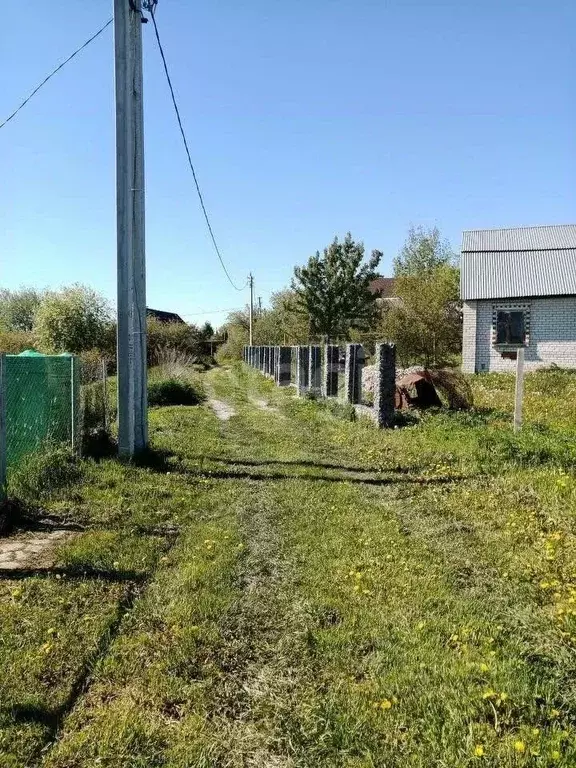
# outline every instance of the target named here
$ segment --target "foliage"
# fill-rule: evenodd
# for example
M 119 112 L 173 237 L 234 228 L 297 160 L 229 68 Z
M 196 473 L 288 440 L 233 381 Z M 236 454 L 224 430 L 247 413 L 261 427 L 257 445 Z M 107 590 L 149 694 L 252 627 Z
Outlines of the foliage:
M 271 295 L 270 308 L 264 310 L 254 316 L 253 338 L 255 345 L 292 345 L 308 343 L 310 339 L 309 326 L 309 321 L 306 315 L 297 309 L 297 297 L 294 291 L 286 289 Z M 218 360 L 235 359 L 240 358 L 243 346 L 249 343 L 249 314 L 248 309 L 231 313 L 221 331 L 227 334 L 227 341 L 220 349 L 218 353 Z
M 51 353 L 69 352 L 75 354 L 101 345 L 110 321 L 110 308 L 105 298 L 90 288 L 77 284 L 58 291 L 50 291 L 44 295 L 35 315 L 34 334 L 42 350 Z
M 364 256 L 364 245 L 360 242 L 356 243 L 349 232 L 341 243 L 337 238 L 324 250 L 322 255 L 318 252 L 310 258 L 305 266 L 295 268 L 292 288 L 296 294 L 298 307 L 310 317 L 310 335 L 323 337 L 327 340 L 348 339 L 351 328 L 363 328 L 369 326 L 376 314 L 376 298 L 369 290 L 370 282 L 377 277 L 376 269 L 382 257 L 382 252 L 374 250 L 367 262 L 363 264 Z
M 35 504 L 40 500 L 48 498 L 54 492 L 78 481 L 82 475 L 81 463 L 68 447 L 47 445 L 43 448 L 23 458 L 15 469 L 10 471 L 8 489 L 10 496 L 31 504 Z
M 150 406 L 189 405 L 197 405 L 202 401 L 203 396 L 194 386 L 192 382 L 178 377 L 171 377 L 169 378 L 154 379 L 148 382 L 148 401 Z
M 157 365 L 160 357 L 168 350 L 172 349 L 185 356 L 198 356 L 202 354 L 202 341 L 201 336 L 196 326 L 182 323 L 164 323 L 152 318 L 148 318 L 147 327 L 148 335 L 147 344 L 148 362 L 149 366 Z
M 206 321 L 200 329 L 199 334 L 200 338 L 204 340 L 210 339 L 214 337 L 214 329 L 212 325 L 209 321 Z
M 28 349 L 33 348 L 35 343 L 33 334 L 28 331 L 20 331 L 10 330 L 4 331 L 0 330 L 0 352 L 4 352 L 8 354 L 18 354 Z
M 35 314 L 41 302 L 43 295 L 42 293 L 33 288 L 23 287 L 14 291 L 6 289 L 0 289 L 0 330 L 20 332 L 30 332 L 33 327 Z
M 382 337 L 390 339 L 396 343 L 400 362 L 405 365 L 416 363 L 427 367 L 449 365 L 461 349 L 461 315 L 459 297 L 459 271 L 454 262 L 454 257 L 442 242 L 436 229 L 427 232 L 421 228 L 410 231 L 407 243 L 395 263 L 395 291 L 398 301 L 383 308 L 382 319 L 380 327 Z
M 407 239 L 401 250 L 400 254 L 394 259 L 394 274 L 396 278 L 403 277 L 419 277 L 426 274 L 433 273 L 440 267 L 454 264 L 455 257 L 447 240 L 442 238 L 439 229 L 435 227 L 429 229 L 419 226 L 409 228 Z

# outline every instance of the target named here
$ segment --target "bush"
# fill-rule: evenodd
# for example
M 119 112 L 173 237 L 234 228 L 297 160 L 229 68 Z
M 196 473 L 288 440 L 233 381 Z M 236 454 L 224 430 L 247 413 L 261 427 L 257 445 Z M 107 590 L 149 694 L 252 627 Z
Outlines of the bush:
M 150 317 L 147 322 L 148 337 L 147 341 L 149 366 L 154 366 L 159 364 L 162 357 L 166 355 L 166 350 L 173 350 L 182 355 L 190 357 L 200 357 L 203 352 L 203 343 L 198 330 L 195 326 L 182 323 L 164 323 Z
M 23 458 L 9 474 L 8 489 L 9 495 L 29 503 L 36 503 L 49 496 L 55 491 L 79 481 L 82 475 L 82 470 L 80 462 L 76 455 L 67 447 L 61 446 L 45 446 L 44 448 Z
M 4 331 L 0 331 L 0 351 L 9 354 L 18 354 L 26 350 L 34 347 L 34 341 L 33 334 L 27 331 L 9 330 Z
M 106 299 L 90 288 L 80 285 L 74 285 L 59 291 L 47 292 L 43 297 L 34 317 L 34 334 L 42 350 L 51 353 L 68 352 L 74 354 L 101 346 L 110 320 L 110 310 Z
M 161 379 L 150 381 L 148 385 L 148 401 L 150 406 L 189 405 L 196 405 L 203 401 L 203 396 L 191 382 L 181 378 L 173 377 Z

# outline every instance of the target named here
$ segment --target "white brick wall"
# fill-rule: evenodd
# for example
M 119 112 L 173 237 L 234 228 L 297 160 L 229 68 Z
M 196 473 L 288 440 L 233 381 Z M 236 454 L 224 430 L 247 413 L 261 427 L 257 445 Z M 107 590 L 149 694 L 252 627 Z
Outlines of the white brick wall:
M 477 301 L 469 301 L 463 303 L 463 337 L 462 370 L 467 373 L 474 373 L 476 362 L 475 356 L 476 348 L 477 322 Z
M 520 302 L 530 306 L 530 327 L 529 342 L 525 354 L 525 365 L 528 370 L 553 364 L 567 368 L 576 368 L 576 296 L 523 299 L 515 299 L 512 303 Z M 464 325 L 463 332 L 463 359 L 462 368 L 464 372 L 499 371 L 515 371 L 515 361 L 502 357 L 499 351 L 492 345 L 493 306 L 506 306 L 507 300 L 494 300 L 472 301 L 464 303 L 463 312 Z

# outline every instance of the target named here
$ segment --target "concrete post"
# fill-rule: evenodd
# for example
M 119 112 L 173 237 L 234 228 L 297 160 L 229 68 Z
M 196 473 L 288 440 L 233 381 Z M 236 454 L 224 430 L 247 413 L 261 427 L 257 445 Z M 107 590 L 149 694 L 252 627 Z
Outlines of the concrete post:
M 274 367 L 273 376 L 274 380 L 277 385 L 279 384 L 279 373 L 280 365 L 279 361 L 280 355 L 280 346 L 274 346 Z
M 311 391 L 319 395 L 321 388 L 321 346 L 311 345 L 309 349 L 309 386 Z
M 394 344 L 376 344 L 376 357 L 375 361 L 376 375 L 374 398 L 374 410 L 378 428 L 391 427 L 394 421 L 396 385 L 396 348 Z
M 273 379 L 274 371 L 274 347 L 270 346 L 268 348 L 268 376 Z
M 264 347 L 260 345 L 259 350 L 259 369 L 263 374 L 264 368 Z
M 346 351 L 345 374 L 345 397 L 347 401 L 353 404 L 361 402 L 361 363 L 360 359 L 361 355 L 362 345 L 358 344 L 346 344 Z
M 302 396 L 309 386 L 309 352 L 310 348 L 306 346 L 298 346 L 296 351 L 297 355 L 296 383 L 298 396 Z
M 336 345 L 325 345 L 323 371 L 322 392 L 325 397 L 336 397 L 338 394 L 338 381 L 339 359 L 339 347 Z
M 281 346 L 279 349 L 279 364 L 277 382 L 279 386 L 290 386 L 291 380 L 291 370 L 292 348 L 288 346 Z

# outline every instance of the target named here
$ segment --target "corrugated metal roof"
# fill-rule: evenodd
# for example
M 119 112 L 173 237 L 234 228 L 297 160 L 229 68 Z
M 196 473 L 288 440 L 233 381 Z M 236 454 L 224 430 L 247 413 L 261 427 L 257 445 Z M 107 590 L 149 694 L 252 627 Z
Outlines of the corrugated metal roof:
M 569 224 L 505 229 L 471 230 L 463 232 L 462 247 L 462 252 L 533 250 L 545 250 L 571 248 L 576 248 L 576 224 Z
M 563 250 L 543 251 L 483 252 L 463 252 L 461 260 L 461 296 L 463 300 L 491 298 L 503 298 L 529 296 L 571 295 L 576 293 L 576 248 Z
M 467 231 L 463 233 L 461 265 L 461 296 L 463 300 L 513 298 L 535 296 L 568 295 L 576 294 L 576 225 L 561 225 L 512 229 Z

